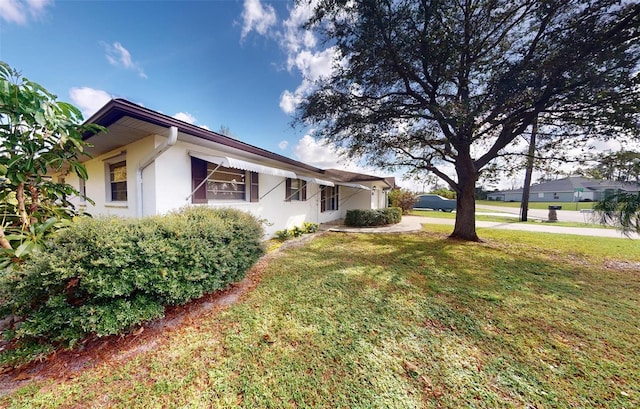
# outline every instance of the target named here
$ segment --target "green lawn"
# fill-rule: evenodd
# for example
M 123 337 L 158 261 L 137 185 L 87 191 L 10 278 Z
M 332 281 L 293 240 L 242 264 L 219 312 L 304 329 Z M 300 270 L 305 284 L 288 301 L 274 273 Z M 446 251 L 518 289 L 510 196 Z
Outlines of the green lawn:
M 574 210 L 592 209 L 595 203 L 593 202 L 529 202 L 529 209 L 541 209 L 545 210 L 548 209 L 548 206 L 562 206 L 562 210 Z M 475 204 L 485 205 L 520 208 L 521 204 L 520 202 L 507 202 L 499 201 L 477 200 Z
M 266 267 L 258 286 L 235 304 L 217 314 L 205 314 L 163 334 L 156 344 L 136 357 L 95 367 L 69 378 L 36 382 L 0 399 L 0 406 L 18 408 L 93 407 L 136 408 L 186 407 L 303 408 L 354 408 L 579 407 L 628 408 L 640 406 L 640 250 L 637 241 L 479 229 L 485 243 L 465 243 L 445 239 L 450 226 L 430 226 L 428 232 L 384 235 L 327 233 L 302 246 L 281 251 Z

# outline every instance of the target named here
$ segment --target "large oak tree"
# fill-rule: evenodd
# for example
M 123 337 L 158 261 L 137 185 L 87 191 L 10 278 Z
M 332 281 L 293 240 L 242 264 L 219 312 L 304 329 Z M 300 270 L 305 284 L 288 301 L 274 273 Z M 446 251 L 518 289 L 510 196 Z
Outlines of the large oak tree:
M 431 172 L 446 181 L 457 194 L 457 215 L 452 237 L 476 241 L 474 188 L 481 174 L 512 147 L 520 134 L 527 138 L 535 118 L 550 147 L 579 143 L 593 137 L 612 138 L 626 131 L 637 136 L 640 92 L 638 69 L 640 54 L 640 5 L 635 1 L 591 0 L 320 0 L 310 2 L 315 11 L 306 26 L 319 34 L 328 46 L 335 47 L 337 57 L 332 74 L 318 81 L 315 89 L 300 105 L 296 119 L 315 128 L 318 135 L 346 148 L 349 155 L 365 158 L 372 164 L 389 168 L 406 167 L 418 174 Z M 446 167 L 455 169 L 455 176 L 450 176 Z

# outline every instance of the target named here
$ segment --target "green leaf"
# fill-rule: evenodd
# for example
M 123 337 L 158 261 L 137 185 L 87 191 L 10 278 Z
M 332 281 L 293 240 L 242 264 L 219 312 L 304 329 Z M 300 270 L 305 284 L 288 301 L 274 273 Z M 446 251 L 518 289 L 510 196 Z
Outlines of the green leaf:
M 26 241 L 23 243 L 17 248 L 15 253 L 16 257 L 21 257 L 24 255 L 29 255 L 37 245 L 34 242 L 30 241 Z

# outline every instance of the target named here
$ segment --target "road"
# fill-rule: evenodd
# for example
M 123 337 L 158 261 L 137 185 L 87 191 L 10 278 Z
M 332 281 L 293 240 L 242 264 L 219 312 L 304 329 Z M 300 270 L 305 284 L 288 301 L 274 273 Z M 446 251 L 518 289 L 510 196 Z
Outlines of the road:
M 570 210 L 557 210 L 558 221 L 585 223 L 597 223 L 597 217 L 592 213 L 581 213 L 580 211 Z M 480 205 L 476 205 L 476 209 L 481 211 L 486 210 L 496 212 L 508 213 L 518 215 L 520 214 L 520 208 L 505 207 L 501 206 Z M 548 219 L 548 210 L 533 209 L 529 209 L 528 214 L 529 218 L 533 219 L 546 220 Z
M 534 232 L 577 235 L 599 237 L 622 238 L 626 238 L 619 230 L 612 229 L 581 227 L 573 227 L 555 226 L 550 223 L 538 223 L 534 224 L 528 223 L 515 223 L 476 221 L 476 227 L 498 229 L 527 231 Z M 456 221 L 452 219 L 447 219 L 423 217 L 422 223 L 433 224 L 440 224 L 453 225 Z M 640 239 L 639 234 L 632 234 L 627 238 L 637 240 Z M 403 219 L 408 216 L 403 216 Z

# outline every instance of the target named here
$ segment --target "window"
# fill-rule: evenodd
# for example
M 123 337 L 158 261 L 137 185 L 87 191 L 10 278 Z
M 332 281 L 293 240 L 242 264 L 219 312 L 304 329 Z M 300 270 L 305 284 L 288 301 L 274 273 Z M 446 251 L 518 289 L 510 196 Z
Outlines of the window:
M 239 201 L 243 201 L 247 199 L 247 193 L 251 202 L 257 202 L 259 189 L 257 173 L 233 168 L 224 167 L 214 163 L 210 163 L 197 158 L 191 157 L 192 169 L 192 187 L 195 191 L 192 197 L 192 203 L 205 203 L 209 200 Z M 202 183 L 205 179 L 206 177 L 206 182 Z
M 336 210 L 338 210 L 338 200 L 339 202 L 338 186 L 331 187 L 329 186 L 324 186 L 321 190 L 321 212 Z
M 81 203 L 85 203 L 86 201 L 86 179 L 80 178 L 79 179 L 79 185 L 80 201 Z
M 212 174 L 208 178 L 206 184 L 206 196 L 207 200 L 245 200 L 245 185 L 246 171 L 237 169 L 223 167 L 216 164 L 207 163 L 207 175 Z M 215 170 L 213 174 L 210 173 Z
M 127 201 L 127 172 L 126 161 L 122 161 L 109 164 L 109 173 L 110 201 Z
M 256 172 L 250 172 L 250 201 L 253 202 L 258 202 L 259 200 L 259 174 Z
M 287 178 L 286 181 L 285 197 L 285 201 L 306 201 L 306 182 L 302 180 L 298 179 L 293 179 Z

